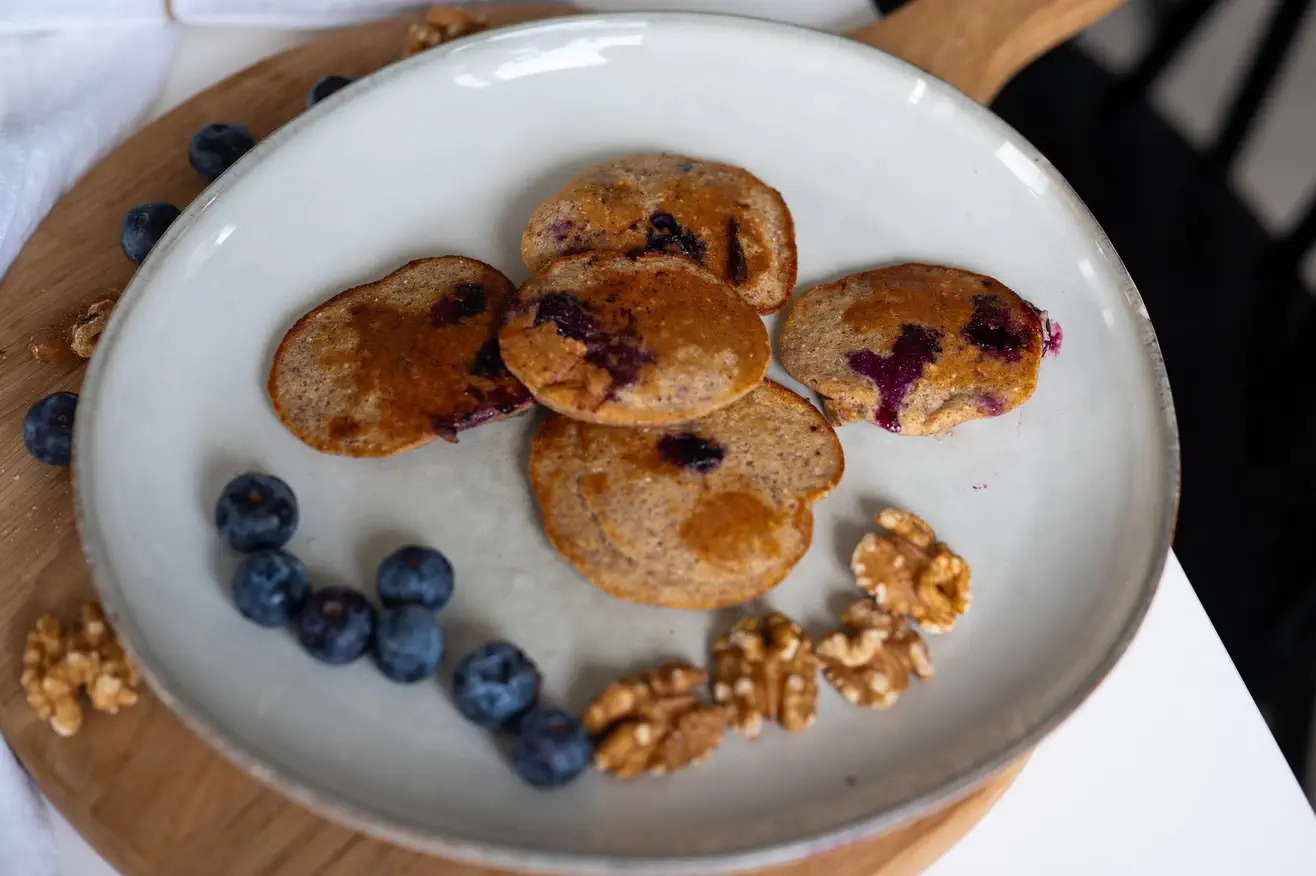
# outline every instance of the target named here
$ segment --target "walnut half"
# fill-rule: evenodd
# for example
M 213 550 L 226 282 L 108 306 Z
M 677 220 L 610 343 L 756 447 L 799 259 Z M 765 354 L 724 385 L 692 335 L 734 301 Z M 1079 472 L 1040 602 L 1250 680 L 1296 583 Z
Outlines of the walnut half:
M 718 747 L 725 732 L 726 714 L 722 706 L 701 703 L 695 691 L 707 684 L 707 673 L 687 663 L 669 663 L 643 673 L 627 676 L 608 686 L 582 716 L 582 724 L 592 736 L 601 737 L 595 752 L 595 767 L 623 779 L 633 778 L 645 772 L 656 775 L 672 772 L 702 760 Z
M 849 606 L 841 617 L 846 628 L 833 632 L 819 641 L 815 651 L 822 662 L 824 678 L 850 703 L 867 707 L 890 708 L 908 687 L 910 673 L 921 679 L 932 678 L 935 670 L 925 642 L 903 617 L 891 613 L 869 599 L 862 599 Z
M 447 41 L 483 30 L 488 26 L 486 20 L 478 14 L 451 5 L 436 5 L 429 8 L 426 14 L 424 23 L 410 25 L 403 51 L 404 58 L 414 55 Z
M 80 626 L 66 631 L 54 614 L 42 617 L 28 636 L 23 658 L 21 682 L 30 705 L 60 736 L 71 736 L 82 727 L 84 715 L 78 691 L 84 691 L 94 710 L 111 714 L 136 703 L 138 696 L 136 689 L 140 682 L 139 672 L 114 635 L 97 604 L 83 606 Z
M 853 554 L 851 562 L 857 585 L 871 595 L 880 606 L 897 615 L 909 615 L 926 633 L 941 633 L 951 629 L 959 616 L 967 612 L 971 604 L 970 571 L 968 564 L 937 539 L 932 528 L 916 515 L 895 509 L 885 509 L 877 515 L 877 523 L 889 532 L 885 535 L 869 533 L 861 539 Z
M 746 739 L 755 739 L 761 731 L 764 720 L 775 721 L 791 733 L 801 732 L 815 722 L 817 692 L 816 673 L 818 662 L 811 643 L 799 625 L 783 614 L 772 612 L 761 620 L 754 617 L 743 618 L 725 635 L 719 638 L 713 647 L 714 667 L 713 699 L 729 709 L 731 725 Z
M 94 352 L 96 345 L 108 322 L 116 301 L 112 298 L 104 298 L 91 303 L 86 310 L 78 316 L 71 328 L 70 347 L 77 356 L 84 358 L 90 358 Z

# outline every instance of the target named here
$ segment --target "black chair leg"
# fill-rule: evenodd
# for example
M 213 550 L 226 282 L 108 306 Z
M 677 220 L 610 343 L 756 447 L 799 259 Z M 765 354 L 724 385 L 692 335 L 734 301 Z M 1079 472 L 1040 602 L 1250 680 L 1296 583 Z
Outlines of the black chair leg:
M 1207 163 L 1216 173 L 1224 173 L 1232 164 L 1243 145 L 1285 59 L 1301 29 L 1302 20 L 1310 8 L 1311 0 L 1281 0 L 1272 17 L 1262 42 L 1255 54 L 1242 86 L 1234 99 L 1226 116 L 1225 126 L 1213 149 L 1208 154 Z
M 1151 46 L 1138 64 L 1115 84 L 1103 108 L 1107 112 L 1117 111 L 1131 102 L 1141 99 L 1151 84 L 1177 56 L 1179 52 L 1220 0 L 1185 0 L 1164 11 L 1163 22 Z

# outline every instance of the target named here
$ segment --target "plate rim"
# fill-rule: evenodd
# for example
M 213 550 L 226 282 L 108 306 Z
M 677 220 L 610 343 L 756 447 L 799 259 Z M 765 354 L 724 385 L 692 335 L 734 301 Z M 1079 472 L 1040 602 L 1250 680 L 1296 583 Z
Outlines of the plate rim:
M 1093 693 L 1120 660 L 1142 624 L 1164 574 L 1177 518 L 1181 481 L 1180 443 L 1171 390 L 1161 351 L 1147 309 L 1128 270 L 1094 216 L 1054 165 L 1008 123 L 953 85 L 884 50 L 842 36 L 794 24 L 749 16 L 704 12 L 625 12 L 575 15 L 501 27 L 449 42 L 386 66 L 298 114 L 261 141 L 184 209 L 133 275 L 112 314 L 79 390 L 79 415 L 75 420 L 71 478 L 75 507 L 75 524 L 95 590 L 108 618 L 156 696 L 185 726 L 236 767 L 286 798 L 344 826 L 403 847 L 465 863 L 543 873 L 587 874 L 650 873 L 665 876 L 704 876 L 785 865 L 852 842 L 872 838 L 968 796 L 1054 731 Z M 1155 555 L 1131 609 L 1106 655 L 1047 716 L 1017 732 L 997 751 L 938 787 L 912 796 L 885 811 L 856 818 L 831 829 L 791 840 L 709 853 L 639 856 L 556 851 L 518 844 L 514 839 L 496 842 L 450 836 L 432 826 L 386 816 L 363 805 L 346 801 L 299 773 L 256 756 L 213 722 L 206 709 L 141 655 L 153 653 L 134 624 L 128 602 L 108 568 L 105 542 L 91 520 L 86 491 L 79 489 L 82 468 L 78 448 L 88 442 L 106 362 L 134 308 L 175 245 L 216 198 L 317 118 L 365 95 L 414 67 L 436 63 L 469 46 L 532 33 L 651 25 L 716 29 L 728 26 L 815 43 L 875 60 L 883 75 L 904 75 L 933 82 L 979 125 L 1014 142 L 1050 183 L 1094 244 L 1105 254 L 1128 306 L 1153 378 L 1161 418 L 1158 454 L 1166 472 L 1158 490 L 1167 507 L 1155 539 Z

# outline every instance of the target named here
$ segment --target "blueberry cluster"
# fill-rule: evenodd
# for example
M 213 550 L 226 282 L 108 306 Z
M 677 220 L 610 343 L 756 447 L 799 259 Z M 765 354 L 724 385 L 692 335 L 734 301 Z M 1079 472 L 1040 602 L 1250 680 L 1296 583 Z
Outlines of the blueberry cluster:
M 579 720 L 564 711 L 539 706 L 541 675 L 532 661 L 516 646 L 503 640 L 477 646 L 460 661 L 453 674 L 453 695 L 458 712 L 478 726 L 505 732 L 510 736 L 509 756 L 516 773 L 531 786 L 548 789 L 564 786 L 581 774 L 590 764 L 593 754 L 592 741 Z
M 241 124 L 226 122 L 216 122 L 204 126 L 195 133 L 188 144 L 189 163 L 198 174 L 208 181 L 215 180 L 254 147 L 256 141 L 250 130 Z M 126 256 L 136 264 L 140 264 L 180 214 L 180 208 L 169 202 L 155 201 L 136 205 L 126 213 L 121 224 L 121 247 Z M 306 102 L 309 107 L 352 82 L 350 78 L 334 75 L 319 80 L 308 93 Z
M 233 598 L 240 613 L 253 622 L 272 629 L 291 625 L 301 645 L 312 657 L 332 666 L 351 663 L 373 648 L 377 665 L 385 676 L 400 683 L 416 682 L 435 673 L 443 654 L 444 638 L 434 614 L 445 606 L 453 594 L 453 570 L 444 556 L 430 547 L 405 547 L 386 558 L 378 571 L 378 588 L 385 610 L 379 614 L 361 592 L 346 587 L 327 587 L 312 591 L 306 565 L 282 548 L 295 533 L 300 518 L 293 490 L 281 478 L 253 471 L 232 479 L 222 492 L 216 505 L 215 522 L 222 537 L 235 549 L 245 554 L 232 581 Z
M 243 125 L 223 122 L 205 125 L 194 134 L 188 145 L 189 163 L 198 174 L 210 182 L 217 178 L 256 144 L 250 131 Z M 154 201 L 133 206 L 122 219 L 120 243 L 124 254 L 137 265 L 143 261 L 180 214 L 179 208 L 170 202 Z
M 294 493 L 282 479 L 255 471 L 235 477 L 220 494 L 215 513 L 216 528 L 228 544 L 245 555 L 232 581 L 233 599 L 241 615 L 268 629 L 291 626 L 304 650 L 315 659 L 330 665 L 348 665 L 371 649 L 380 672 L 395 683 L 411 684 L 434 675 L 444 655 L 445 636 L 435 617 L 450 601 L 454 590 L 453 566 L 441 552 L 428 547 L 406 545 L 382 560 L 376 576 L 380 613 L 361 592 L 341 586 L 312 590 L 306 565 L 283 549 L 295 532 L 300 518 Z M 534 787 L 562 787 L 584 771 L 592 759 L 592 742 L 578 720 L 561 710 L 539 707 L 541 674 L 524 652 L 508 642 L 496 641 L 478 646 L 459 661 L 452 676 L 453 699 L 459 712 L 474 724 L 509 734 L 510 756 L 517 774 Z

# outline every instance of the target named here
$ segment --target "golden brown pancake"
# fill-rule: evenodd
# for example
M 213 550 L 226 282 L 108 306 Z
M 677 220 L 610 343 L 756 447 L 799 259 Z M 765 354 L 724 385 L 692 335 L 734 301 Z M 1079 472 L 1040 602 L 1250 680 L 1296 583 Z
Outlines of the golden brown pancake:
M 708 270 L 681 256 L 655 252 L 630 257 L 621 253 L 594 252 L 568 256 L 549 265 L 518 290 L 498 339 L 505 363 L 544 406 L 575 419 L 612 425 L 660 425 L 697 418 L 725 406 L 757 387 L 765 374 L 771 353 L 766 330 L 756 312 Z
M 797 265 L 793 220 L 780 194 L 744 169 L 680 155 L 646 153 L 604 161 L 585 169 L 536 210 L 522 235 L 522 257 L 533 272 L 564 255 L 593 250 L 629 252 L 662 251 L 685 255 L 701 263 L 730 285 L 761 314 L 780 311 L 794 291 Z
M 458 255 L 412 261 L 380 280 L 350 289 L 323 303 L 297 321 L 280 342 L 269 374 L 268 391 L 277 416 L 294 435 L 318 451 L 357 457 L 382 457 L 422 445 L 437 437 L 454 442 L 459 431 L 522 412 L 533 403 L 529 391 L 503 366 L 495 337 L 514 288 L 508 279 L 489 265 Z
M 532 441 L 531 478 L 551 543 L 596 586 L 617 598 L 653 605 L 693 609 L 727 606 L 758 597 L 778 584 L 806 552 L 812 536 L 812 504 L 838 484 L 845 463 L 834 431 L 814 406 L 778 384 L 767 381 L 735 404 L 698 420 L 669 428 L 629 429 L 593 425 L 550 414 Z
M 947 267 L 907 264 L 854 274 L 804 291 L 793 303 L 781 334 L 781 360 L 789 374 L 824 396 L 824 410 L 836 425 L 864 419 L 905 435 L 930 435 L 970 420 L 1001 415 L 1024 403 L 1035 389 L 1047 324 L 1039 311 L 999 281 L 983 275 Z

